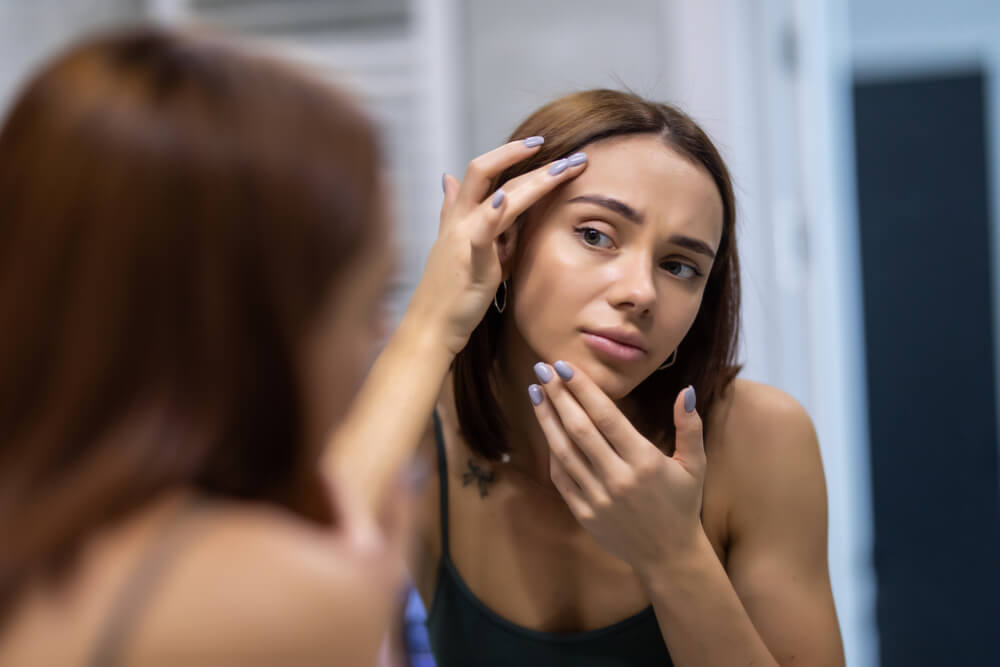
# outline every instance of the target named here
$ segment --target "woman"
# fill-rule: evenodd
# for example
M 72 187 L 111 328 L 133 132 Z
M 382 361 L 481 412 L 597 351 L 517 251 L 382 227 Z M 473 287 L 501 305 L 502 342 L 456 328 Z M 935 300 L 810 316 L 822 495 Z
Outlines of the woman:
M 734 377 L 740 294 L 733 195 L 727 168 L 707 136 L 683 112 L 624 93 L 598 90 L 563 97 L 535 112 L 514 131 L 511 143 L 473 160 L 462 182 L 447 176 L 440 234 L 400 330 L 376 365 L 344 427 L 338 459 L 362 473 L 357 484 L 384 476 L 402 456 L 398 448 L 363 467 L 359 442 L 418 442 L 437 463 L 438 477 L 424 500 L 430 517 L 410 569 L 428 611 L 430 639 L 439 665 L 615 665 L 844 664 L 826 560 L 826 501 L 821 463 L 812 424 L 800 405 L 776 389 Z M 392 405 L 392 424 L 372 418 L 381 405 Z
M 0 665 L 221 664 L 373 664 L 397 597 L 408 492 L 391 490 L 381 525 L 327 484 L 317 465 L 326 437 L 347 409 L 379 336 L 381 299 L 392 265 L 372 124 L 347 100 L 318 81 L 218 38 L 142 29 L 98 38 L 69 49 L 33 79 L 13 106 L 0 136 L 0 295 L 0 507 Z

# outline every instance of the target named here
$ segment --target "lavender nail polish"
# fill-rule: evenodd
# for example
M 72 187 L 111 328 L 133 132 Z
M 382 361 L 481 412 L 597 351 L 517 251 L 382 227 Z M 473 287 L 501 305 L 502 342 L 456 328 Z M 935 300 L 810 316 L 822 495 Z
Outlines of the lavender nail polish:
M 538 146 L 544 143 L 544 138 L 540 136 L 532 136 L 523 140 L 523 145 L 530 148 Z
M 553 378 L 552 371 L 542 362 L 540 362 L 535 364 L 533 368 L 536 375 L 541 383 L 544 384 L 548 383 Z
M 552 164 L 548 172 L 549 174 L 554 176 L 560 174 L 566 170 L 569 165 L 568 160 L 564 159 L 561 159 Z
M 542 390 L 540 386 L 535 384 L 531 384 L 528 388 L 529 397 L 533 405 L 537 406 L 541 404 L 543 400 L 543 394 Z
M 446 193 L 446 185 L 447 173 L 443 173 L 441 179 L 442 191 Z
M 554 368 L 559 377 L 565 381 L 570 380 L 573 376 L 573 371 L 567 363 L 563 361 L 556 361 L 553 365 Z
M 491 204 L 494 209 L 498 208 L 502 203 L 505 197 L 505 192 L 501 189 L 497 190 L 492 199 Z
M 572 155 L 567 158 L 568 165 L 571 167 L 580 165 L 587 161 L 587 154 L 583 152 L 579 152 Z
M 696 405 L 696 393 L 693 386 L 686 387 L 684 398 L 684 403 L 685 411 L 689 413 L 694 412 Z

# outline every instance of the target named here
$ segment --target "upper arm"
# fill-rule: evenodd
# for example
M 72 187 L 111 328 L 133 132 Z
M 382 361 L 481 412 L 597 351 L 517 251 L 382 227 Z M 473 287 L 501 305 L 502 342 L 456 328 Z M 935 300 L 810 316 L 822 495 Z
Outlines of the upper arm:
M 732 475 L 727 478 L 731 486 L 730 537 L 727 565 L 728 575 L 750 618 L 771 652 L 781 664 L 843 665 L 844 659 L 829 577 L 827 550 L 827 506 L 825 482 L 817 439 L 810 417 L 798 403 L 779 391 L 758 385 L 743 388 L 757 394 L 734 407 L 729 427 L 739 444 L 731 452 Z

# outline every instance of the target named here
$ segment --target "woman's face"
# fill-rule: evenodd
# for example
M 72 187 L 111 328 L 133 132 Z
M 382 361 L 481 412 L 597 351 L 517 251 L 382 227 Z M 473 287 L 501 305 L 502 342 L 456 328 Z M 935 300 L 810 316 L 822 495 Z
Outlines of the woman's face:
M 708 171 L 678 154 L 655 135 L 635 135 L 599 141 L 585 148 L 589 158 L 586 170 L 534 207 L 520 231 L 510 266 L 510 301 L 515 329 L 512 341 L 524 343 L 525 353 L 550 363 L 562 359 L 581 367 L 613 400 L 624 397 L 669 358 L 694 322 L 721 238 L 724 208 L 717 188 Z

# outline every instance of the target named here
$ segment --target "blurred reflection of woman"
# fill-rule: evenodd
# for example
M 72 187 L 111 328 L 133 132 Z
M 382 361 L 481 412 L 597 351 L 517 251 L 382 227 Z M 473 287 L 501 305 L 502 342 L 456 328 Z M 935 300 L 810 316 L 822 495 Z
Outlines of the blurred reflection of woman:
M 34 78 L 14 105 L 0 135 L 0 514 L 0 665 L 138 665 L 372 664 L 397 598 L 406 511 L 405 492 L 390 491 L 380 524 L 325 482 L 317 467 L 326 436 L 341 418 L 360 382 L 378 334 L 381 297 L 392 267 L 372 126 L 351 102 L 317 81 L 217 37 L 139 30 L 95 38 L 69 49 Z
M 614 91 L 596 90 L 566 96 L 536 111 L 513 132 L 511 142 L 472 161 L 462 181 L 447 176 L 439 236 L 402 324 L 378 361 L 339 437 L 349 444 L 337 450 L 362 480 L 375 479 L 418 443 L 439 472 L 425 499 L 429 516 L 411 572 L 428 612 L 430 639 L 439 665 L 619 665 L 844 664 L 828 572 L 826 498 L 817 440 L 810 419 L 794 400 L 774 388 L 735 378 L 740 287 L 732 187 L 726 167 L 712 143 L 693 121 L 675 108 Z M 372 442 L 393 443 L 373 451 Z

